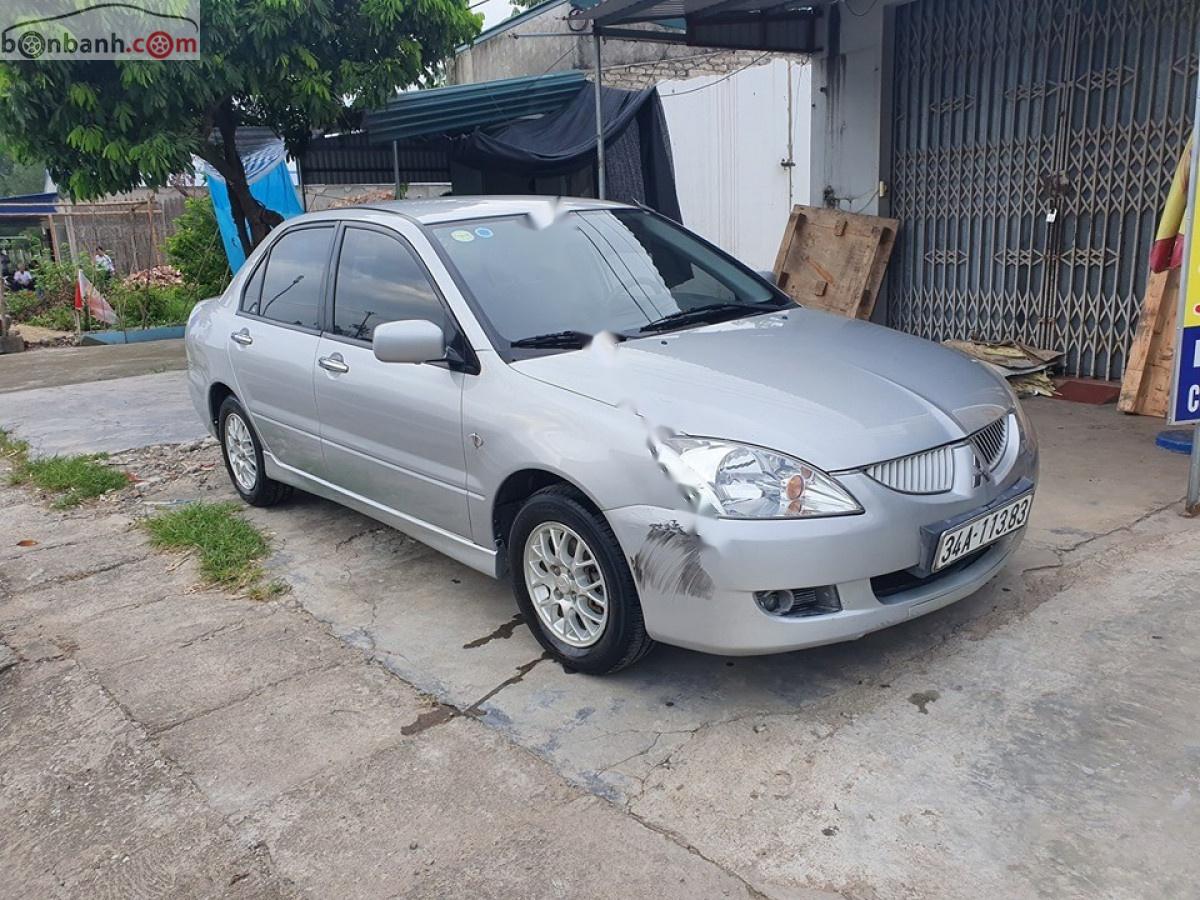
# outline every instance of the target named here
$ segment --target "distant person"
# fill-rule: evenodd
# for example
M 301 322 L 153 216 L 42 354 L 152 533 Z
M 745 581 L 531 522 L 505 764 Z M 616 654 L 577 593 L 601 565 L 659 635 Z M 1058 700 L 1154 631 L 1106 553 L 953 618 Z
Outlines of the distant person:
M 113 276 L 115 270 L 113 261 L 111 258 L 101 246 L 97 246 L 93 261 L 97 269 L 107 277 Z
M 25 263 L 20 263 L 12 277 L 12 280 L 17 290 L 28 290 L 33 288 L 34 282 L 34 276 L 28 269 Z

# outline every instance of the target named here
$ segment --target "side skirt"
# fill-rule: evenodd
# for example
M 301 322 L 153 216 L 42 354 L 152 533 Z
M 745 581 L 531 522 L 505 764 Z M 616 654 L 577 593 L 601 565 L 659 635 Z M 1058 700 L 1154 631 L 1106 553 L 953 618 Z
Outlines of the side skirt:
M 340 504 L 379 521 L 471 568 L 494 578 L 499 577 L 498 569 L 499 557 L 497 551 L 482 547 L 462 537 L 407 515 L 278 462 L 273 455 L 264 450 L 263 456 L 267 475 L 271 478 Z

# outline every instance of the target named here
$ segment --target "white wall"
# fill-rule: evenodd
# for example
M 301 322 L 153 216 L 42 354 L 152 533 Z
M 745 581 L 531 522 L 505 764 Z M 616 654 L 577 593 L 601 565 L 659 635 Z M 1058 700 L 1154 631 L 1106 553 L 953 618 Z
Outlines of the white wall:
M 907 0 L 885 0 L 874 4 L 860 15 L 848 12 L 846 3 L 828 16 L 841 24 L 826 37 L 827 53 L 813 60 L 812 126 L 816 141 L 811 159 L 812 205 L 824 205 L 827 189 L 835 207 L 848 211 L 876 215 L 881 210 L 880 183 L 886 172 L 883 137 L 889 121 L 888 99 L 885 95 L 885 28 L 890 8 Z
M 777 58 L 764 65 L 753 66 L 730 76 L 705 76 L 684 81 L 666 81 L 658 84 L 670 134 L 677 187 L 684 224 L 756 269 L 771 269 L 793 204 L 810 201 L 811 85 L 811 68 L 803 61 Z M 789 134 L 794 167 L 782 167 L 781 161 L 789 158 Z

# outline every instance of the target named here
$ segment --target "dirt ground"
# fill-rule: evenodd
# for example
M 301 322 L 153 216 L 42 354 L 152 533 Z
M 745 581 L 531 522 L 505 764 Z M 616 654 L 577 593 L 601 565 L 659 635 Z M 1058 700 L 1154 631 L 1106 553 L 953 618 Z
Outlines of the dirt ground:
M 1152 446 L 1156 422 L 1122 417 L 1112 410 L 1043 400 L 1029 404 L 1043 443 L 1042 481 L 1028 538 L 1012 566 L 988 589 L 943 611 L 851 644 L 759 659 L 728 660 L 661 646 L 638 667 L 603 680 L 568 673 L 544 659 L 506 589 L 373 522 L 310 496 L 246 515 L 273 538 L 269 569 L 292 589 L 268 603 L 199 588 L 192 560 L 151 550 L 136 520 L 189 501 L 234 497 L 211 440 L 130 449 L 113 457 L 139 479 L 126 490 L 66 513 L 23 487 L 0 490 L 0 695 L 0 865 L 7 895 L 22 897 L 404 896 L 906 898 L 1189 896 L 1200 879 L 1200 590 L 1195 581 L 1200 525 L 1177 514 L 1187 461 Z M 36 422 L 17 431 L 37 441 Z

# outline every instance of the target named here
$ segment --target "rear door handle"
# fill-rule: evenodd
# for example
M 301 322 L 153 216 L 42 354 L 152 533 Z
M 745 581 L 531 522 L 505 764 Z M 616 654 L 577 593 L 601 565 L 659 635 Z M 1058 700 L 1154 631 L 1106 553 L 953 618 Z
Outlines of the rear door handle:
M 336 353 L 330 356 L 319 358 L 318 365 L 322 368 L 330 372 L 342 374 L 349 372 L 349 367 L 344 361 L 340 354 Z
M 253 339 L 247 328 L 243 328 L 239 331 L 235 332 L 230 335 L 231 339 L 236 343 L 240 345 L 247 346 L 253 343 Z

